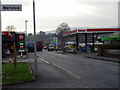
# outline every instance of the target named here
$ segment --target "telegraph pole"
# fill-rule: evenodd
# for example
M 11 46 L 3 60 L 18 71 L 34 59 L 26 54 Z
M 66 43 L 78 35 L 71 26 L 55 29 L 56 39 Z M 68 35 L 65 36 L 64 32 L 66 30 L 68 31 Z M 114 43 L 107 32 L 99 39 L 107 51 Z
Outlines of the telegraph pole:
M 34 31 L 34 63 L 35 69 L 34 67 L 35 71 L 35 76 L 37 73 L 37 63 L 36 50 L 36 27 L 35 14 L 35 0 L 33 0 L 33 19 Z

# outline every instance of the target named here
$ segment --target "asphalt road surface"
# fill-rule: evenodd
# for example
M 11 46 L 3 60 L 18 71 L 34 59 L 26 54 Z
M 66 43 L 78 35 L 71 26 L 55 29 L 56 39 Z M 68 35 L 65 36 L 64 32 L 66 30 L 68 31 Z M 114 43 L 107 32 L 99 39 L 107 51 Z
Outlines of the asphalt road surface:
M 37 56 L 38 66 L 36 80 L 34 81 L 24 83 L 13 85 L 7 86 L 3 86 L 3 88 L 89 88 L 118 88 L 118 63 L 93 59 L 83 57 L 83 55 L 78 54 L 66 53 L 64 54 L 53 51 L 47 52 L 49 51 L 43 51 L 41 52 L 37 52 Z M 34 73 L 34 53 L 29 53 L 28 56 L 28 61 L 30 64 Z

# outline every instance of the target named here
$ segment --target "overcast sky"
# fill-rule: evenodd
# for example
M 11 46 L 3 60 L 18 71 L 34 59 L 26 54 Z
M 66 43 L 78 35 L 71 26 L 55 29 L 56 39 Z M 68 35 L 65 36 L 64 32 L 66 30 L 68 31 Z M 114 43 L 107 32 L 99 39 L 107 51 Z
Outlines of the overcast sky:
M 85 1 L 81 0 L 35 0 L 36 2 L 36 30 L 37 32 L 41 31 L 45 31 L 54 30 L 62 23 L 64 22 L 68 24 L 71 27 L 108 27 L 117 26 L 118 24 L 118 0 L 83 0 Z M 22 4 L 22 11 L 10 11 L 2 11 L 2 31 L 4 31 L 8 25 L 14 25 L 16 29 L 16 31 L 25 31 L 25 20 L 28 20 L 28 24 L 27 22 L 28 28 L 28 33 L 32 33 L 34 32 L 33 27 L 33 16 L 32 11 L 33 13 L 32 5 L 32 1 L 34 0 L 1 0 L 3 5 L 4 4 L 8 3 L 11 4 Z

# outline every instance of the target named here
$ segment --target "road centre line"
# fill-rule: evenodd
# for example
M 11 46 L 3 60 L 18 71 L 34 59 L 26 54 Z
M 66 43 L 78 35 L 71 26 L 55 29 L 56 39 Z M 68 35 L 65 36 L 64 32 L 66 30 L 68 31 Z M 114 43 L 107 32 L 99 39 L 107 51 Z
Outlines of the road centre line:
M 65 55 L 58 53 L 52 52 L 48 53 L 55 56 L 65 56 Z

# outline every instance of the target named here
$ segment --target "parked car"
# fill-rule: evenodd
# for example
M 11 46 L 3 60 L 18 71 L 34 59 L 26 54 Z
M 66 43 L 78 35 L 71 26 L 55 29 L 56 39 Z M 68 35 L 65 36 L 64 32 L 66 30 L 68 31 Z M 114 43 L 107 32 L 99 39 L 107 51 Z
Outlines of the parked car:
M 44 50 L 49 48 L 46 46 L 43 47 Z
M 65 52 L 77 53 L 76 52 L 76 48 L 74 47 L 70 48 L 70 46 L 65 46 L 63 50 Z
M 10 50 L 8 49 L 3 49 L 2 52 L 2 56 L 3 58 L 10 55 Z
M 48 51 L 54 51 L 54 46 L 53 45 L 49 45 L 48 47 Z

